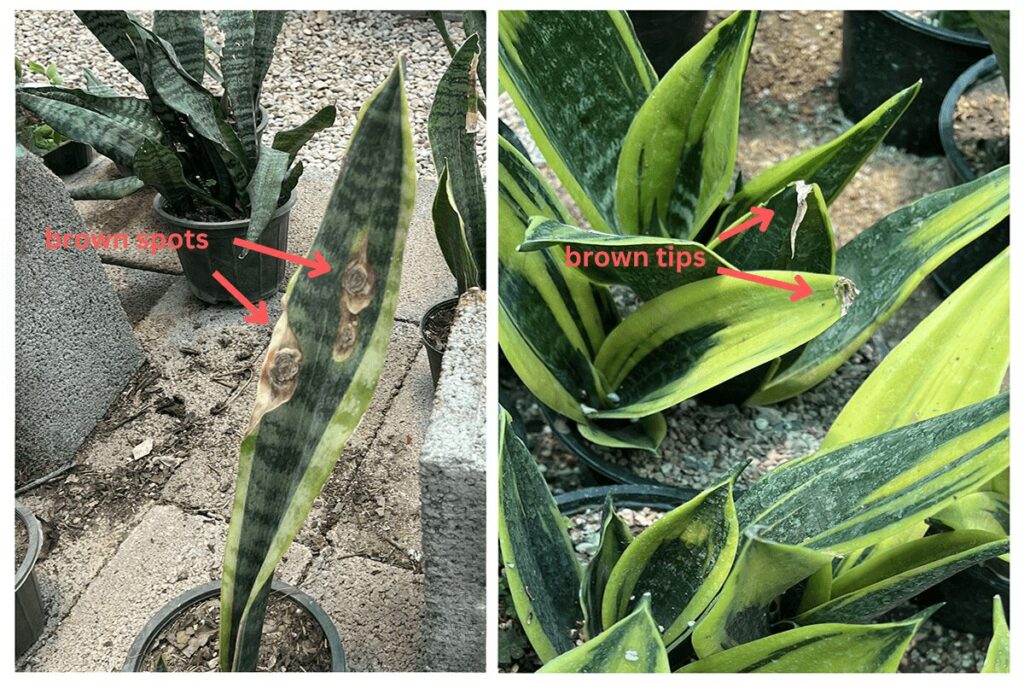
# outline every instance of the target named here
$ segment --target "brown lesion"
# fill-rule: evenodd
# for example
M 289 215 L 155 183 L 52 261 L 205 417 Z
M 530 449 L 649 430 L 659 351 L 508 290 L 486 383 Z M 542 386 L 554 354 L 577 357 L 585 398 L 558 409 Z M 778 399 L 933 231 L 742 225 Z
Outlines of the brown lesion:
M 247 432 L 252 432 L 265 414 L 290 400 L 297 389 L 303 358 L 300 342 L 289 325 L 286 301 L 283 301 L 284 310 L 274 330 L 267 355 L 262 365 L 253 412 Z
M 368 259 L 368 233 L 364 232 L 359 244 L 346 266 L 342 278 L 342 290 L 339 302 L 339 322 L 333 346 L 333 359 L 339 362 L 348 358 L 355 348 L 358 337 L 359 323 L 358 315 L 371 304 L 374 292 L 377 276 Z

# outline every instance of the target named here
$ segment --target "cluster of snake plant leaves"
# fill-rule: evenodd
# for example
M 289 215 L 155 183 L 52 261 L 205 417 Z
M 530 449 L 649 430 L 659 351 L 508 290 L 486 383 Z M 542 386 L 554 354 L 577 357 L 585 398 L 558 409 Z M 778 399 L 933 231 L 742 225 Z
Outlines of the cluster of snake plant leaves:
M 530 160 L 525 147 L 505 125 L 499 145 L 499 338 L 502 352 L 520 379 L 542 404 L 569 420 L 586 439 L 605 447 L 656 450 L 667 432 L 662 411 L 693 397 L 722 402 L 768 404 L 792 397 L 819 383 L 861 347 L 939 263 L 1004 219 L 1009 213 L 1009 168 L 1001 168 L 971 183 L 930 195 L 885 217 L 837 250 L 828 209 L 914 99 L 920 84 L 911 84 L 831 141 L 786 160 L 745 181 L 734 179 L 742 83 L 758 20 L 757 12 L 739 11 L 719 23 L 658 80 L 623 12 L 503 11 L 499 19 L 499 78 L 526 124 L 534 144 L 578 210 L 578 221 Z M 648 254 L 648 267 L 568 267 L 564 251 Z M 812 292 L 794 302 L 786 292 L 717 274 L 720 267 L 806 285 Z M 766 208 L 774 212 L 767 231 L 748 230 L 723 241 L 719 236 Z M 690 268 L 660 268 L 657 250 L 689 255 Z M 627 287 L 642 302 L 629 312 L 611 297 L 611 286 Z
M 299 127 L 277 133 L 271 146 L 263 145 L 257 130 L 262 88 L 283 22 L 283 11 L 221 11 L 218 20 L 225 37 L 223 48 L 218 48 L 204 33 L 199 11 L 155 11 L 151 28 L 124 10 L 76 11 L 79 19 L 122 66 L 142 85 L 146 98 L 122 95 L 85 70 L 85 89 L 54 86 L 19 88 L 17 101 L 67 138 L 85 143 L 130 171 L 133 175 L 74 189 L 75 199 L 120 199 L 148 186 L 159 191 L 170 214 L 187 218 L 198 215 L 224 221 L 249 218 L 248 239 L 256 240 L 279 205 L 290 197 L 303 171 L 302 162 L 294 163 L 301 148 L 314 134 L 334 124 L 336 108 L 326 106 Z M 208 52 L 219 53 L 219 72 L 211 65 Z M 209 91 L 203 81 L 215 84 L 222 94 Z
M 613 500 L 606 501 L 597 550 L 584 566 L 578 561 L 562 518 L 531 455 L 505 415 L 500 427 L 499 532 L 505 579 L 518 622 L 543 665 L 542 671 L 678 672 L 894 672 L 920 625 L 942 605 L 928 605 L 909 618 L 891 618 L 890 613 L 928 588 L 973 565 L 1009 561 L 1009 395 L 999 391 L 1009 364 L 1009 251 L 1005 251 L 965 283 L 892 351 L 847 403 L 818 451 L 774 468 L 741 493 L 734 488 L 737 470 L 636 534 L 616 513 Z M 1007 671 L 1008 639 L 1003 607 L 997 596 L 992 607 L 994 632 L 983 671 Z
M 262 368 L 252 417 L 241 444 L 238 478 L 225 551 L 221 593 L 220 660 L 221 670 L 255 671 L 266 606 L 274 571 L 310 511 L 314 501 L 371 400 L 383 366 L 397 302 L 403 255 L 415 190 L 415 170 L 403 68 L 400 62 L 361 109 L 340 173 L 310 253 L 320 252 L 332 266 L 330 272 L 312 279 L 301 268 L 289 283 Z
M 484 11 L 466 11 L 461 14 L 467 39 L 461 46 L 456 46 L 449 33 L 441 12 L 429 12 L 452 58 L 438 84 L 428 119 L 428 134 L 438 181 L 438 186 L 432 204 L 432 216 L 437 242 L 461 293 L 473 287 L 484 288 L 486 276 L 486 202 L 483 181 L 478 159 L 476 133 L 479 128 L 479 117 L 487 115 L 484 100 L 478 97 L 478 87 L 482 93 L 486 87 L 486 17 Z

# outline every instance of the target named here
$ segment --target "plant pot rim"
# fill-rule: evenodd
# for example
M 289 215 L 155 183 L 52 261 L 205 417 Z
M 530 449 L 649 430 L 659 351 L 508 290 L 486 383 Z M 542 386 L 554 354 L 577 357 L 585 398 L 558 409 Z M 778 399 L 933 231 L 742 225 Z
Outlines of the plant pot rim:
M 932 25 L 910 16 L 898 10 L 879 10 L 880 13 L 910 29 L 939 39 L 973 47 L 988 48 L 988 42 L 983 38 Z
M 433 315 L 442 310 L 456 308 L 460 300 L 460 296 L 456 296 L 441 301 L 428 308 L 421 318 L 419 326 L 424 345 L 433 351 L 440 354 L 443 352 L 432 344 L 424 332 L 426 323 Z
M 190 589 L 170 600 L 145 624 L 131 645 L 122 668 L 126 672 L 138 672 L 155 638 L 165 628 L 184 610 L 200 602 L 220 595 L 221 580 L 215 580 Z M 343 646 L 337 630 L 330 618 L 314 599 L 299 589 L 281 581 L 273 580 L 271 587 L 272 592 L 288 597 L 305 609 L 316 621 L 323 631 L 331 653 L 331 672 L 343 672 L 347 671 Z
M 999 76 L 1000 72 L 996 57 L 992 54 L 980 60 L 963 72 L 950 87 L 943 100 L 939 115 L 939 136 L 944 153 L 953 170 L 954 174 L 964 182 L 968 182 L 976 178 L 977 174 L 970 166 L 955 142 L 953 127 L 953 119 L 957 102 L 974 86 L 991 80 Z
M 246 228 L 250 223 L 250 218 L 227 221 L 208 222 L 202 221 L 195 221 L 185 218 L 175 216 L 167 212 L 164 208 L 166 201 L 158 191 L 153 198 L 153 209 L 162 220 L 174 226 L 186 226 L 192 228 L 197 228 L 208 232 L 237 230 Z M 297 188 L 290 193 L 288 200 L 277 208 L 268 223 L 290 212 L 297 200 L 298 192 Z
M 623 507 L 647 507 L 660 511 L 669 511 L 702 493 L 696 489 L 671 487 L 662 485 L 632 484 L 616 484 L 614 485 L 590 486 L 565 492 L 554 497 L 558 510 L 564 515 L 578 514 L 602 505 L 607 495 L 611 494 L 616 503 Z
M 16 571 L 16 592 L 19 590 L 32 573 L 41 551 L 43 535 L 42 526 L 40 522 L 28 508 L 15 500 L 15 513 L 24 525 L 28 535 L 28 544 L 25 556 Z

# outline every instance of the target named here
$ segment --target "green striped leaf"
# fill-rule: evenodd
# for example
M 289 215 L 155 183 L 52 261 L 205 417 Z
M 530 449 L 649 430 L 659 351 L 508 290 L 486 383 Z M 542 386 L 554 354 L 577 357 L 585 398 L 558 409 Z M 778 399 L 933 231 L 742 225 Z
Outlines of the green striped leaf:
M 667 423 L 660 412 L 635 420 L 591 420 L 575 424 L 581 436 L 594 443 L 607 448 L 632 449 L 647 451 L 655 456 L 667 433 Z
M 668 513 L 638 536 L 625 550 L 609 576 L 602 604 L 602 623 L 606 628 L 636 609 L 639 596 L 648 594 L 652 602 L 651 613 L 661 637 L 669 648 L 689 633 L 695 620 L 702 614 L 725 582 L 736 553 L 738 538 L 738 527 L 733 499 L 733 488 L 738 469 L 724 480 Z
M 773 212 L 770 225 L 764 232 L 751 228 L 721 241 L 717 238 L 708 243 L 708 248 L 740 270 L 787 270 L 831 274 L 835 267 L 835 238 L 824 196 L 817 185 L 797 181 L 779 191 L 764 203 L 764 207 Z M 736 221 L 737 225 L 753 218 L 749 212 Z
M 806 626 L 782 632 L 703 658 L 680 669 L 676 673 L 895 673 L 908 646 L 922 624 L 937 608 L 930 608 L 904 621 L 891 623 L 864 625 L 830 624 Z
M 464 31 L 467 36 L 478 35 L 480 40 L 481 52 L 476 66 L 477 80 L 482 91 L 486 92 L 487 86 L 486 70 L 487 56 L 486 12 L 482 10 L 468 10 L 462 12 L 463 26 Z M 486 117 L 486 113 L 481 109 L 482 114 Z M 477 106 L 482 106 L 482 100 Z
M 532 218 L 525 235 L 525 241 L 519 247 L 520 252 L 529 252 L 558 247 L 563 249 L 552 249 L 552 253 L 570 267 L 576 269 L 592 281 L 604 285 L 622 285 L 630 287 L 642 299 L 649 300 L 673 289 L 717 274 L 717 267 L 734 267 L 699 242 L 679 240 L 667 237 L 640 235 L 624 235 L 574 227 L 542 216 Z
M 549 662 L 538 671 L 542 673 L 669 673 L 670 669 L 667 653 L 662 642 L 650 609 L 651 596 L 644 596 L 637 610 L 593 639 Z
M 836 272 L 856 282 L 862 291 L 841 321 L 811 341 L 794 362 L 778 372 L 750 402 L 756 404 L 773 403 L 796 395 L 820 382 L 855 352 L 903 303 L 926 276 L 952 254 L 1002 221 L 1009 213 L 1009 169 L 1008 165 L 972 182 L 930 195 L 886 217 L 842 247 L 837 254 Z
M 132 177 L 120 178 L 68 189 L 72 198 L 78 200 L 114 200 L 126 197 L 143 188 L 145 184 L 140 178 Z
M 336 118 L 336 109 L 332 104 L 321 109 L 308 120 L 298 127 L 278 132 L 275 136 L 272 144 L 272 148 L 289 153 L 289 164 L 293 163 L 302 147 L 316 134 L 334 125 Z
M 281 194 L 282 185 L 288 173 L 288 154 L 262 145 L 258 157 L 258 161 L 252 173 L 252 177 L 246 190 L 250 204 L 249 225 L 246 232 L 246 240 L 257 243 L 283 198 Z
M 950 505 L 929 517 L 928 522 L 934 527 L 956 530 L 980 530 L 999 535 L 1008 535 L 1010 527 L 1010 504 L 1008 495 L 991 491 L 979 491 L 959 498 Z
M 672 290 L 642 305 L 610 333 L 596 357 L 596 366 L 619 401 L 614 405 L 603 406 L 593 417 L 622 418 L 641 417 L 671 407 L 730 378 L 780 356 L 824 331 L 842 317 L 848 285 L 844 279 L 821 274 L 800 274 L 814 291 L 800 301 L 790 302 L 788 292 L 727 277 L 713 277 Z M 760 271 L 761 276 L 793 282 L 793 272 Z
M 830 206 L 900 118 L 915 97 L 920 87 L 920 81 L 896 94 L 838 137 L 823 145 L 790 158 L 766 170 L 747 182 L 729 199 L 718 222 L 718 233 L 735 222 L 753 206 L 758 205 L 789 184 L 799 180 L 819 185 L 826 203 Z
M 750 487 L 736 505 L 741 526 L 770 528 L 772 540 L 840 553 L 868 546 L 923 521 L 958 497 L 978 489 L 1008 464 L 1008 396 L 1004 394 L 959 410 L 833 449 L 791 460 L 768 473 Z
M 136 152 L 131 165 L 139 180 L 150 187 L 154 187 L 172 207 L 192 207 L 191 191 L 192 187 L 184 177 L 181 163 L 177 156 L 168 148 L 150 141 L 145 141 Z
M 499 139 L 499 245 L 499 341 L 503 352 L 514 370 L 534 396 L 552 409 L 579 422 L 587 420 L 582 407 L 604 393 L 591 361 L 616 319 L 610 296 L 604 288 L 592 284 L 580 274 L 570 271 L 550 252 L 522 254 L 515 249 L 523 240 L 528 217 L 532 215 L 549 215 L 567 221 L 566 212 L 532 165 L 504 139 Z
M 168 42 L 172 47 L 179 62 L 188 74 L 201 83 L 204 76 L 206 63 L 205 44 L 205 35 L 200 18 L 200 11 L 158 10 L 153 12 L 153 32 Z
M 831 599 L 796 616 L 793 621 L 803 624 L 834 622 L 853 623 L 867 623 L 951 576 L 970 567 L 994 558 L 1009 550 L 1009 538 L 982 531 L 950 531 L 915 540 L 885 552 L 876 552 L 855 568 L 836 578 L 832 583 L 832 595 Z
M 1010 361 L 1009 328 L 1009 253 L 1007 249 L 968 280 L 921 322 L 883 361 L 862 384 L 833 423 L 822 444 L 822 448 L 832 447 L 942 414 L 994 396 L 998 393 Z
M 479 37 L 471 35 L 457 52 L 439 81 L 428 119 L 428 134 L 435 167 L 439 173 L 446 167 L 456 208 L 463 221 L 467 238 L 477 269 L 481 283 L 485 285 L 486 243 L 486 201 L 476 148 L 477 100 L 475 69 L 480 53 Z
M 993 600 L 993 635 L 988 646 L 985 660 L 981 669 L 981 673 L 1010 673 L 1010 637 L 1003 606 L 999 595 L 994 595 Z
M 573 633 L 582 619 L 580 601 L 581 569 L 577 561 L 562 518 L 544 480 L 527 448 L 515 434 L 508 414 L 502 409 L 499 416 L 498 507 L 499 544 L 510 594 L 521 625 L 537 655 L 544 663 L 575 647 Z
M 95 10 L 91 11 L 75 11 L 76 15 L 94 36 L 98 39 L 105 49 L 139 81 L 144 83 L 140 62 L 133 39 L 137 36 L 137 26 L 128 13 L 123 11 Z
M 86 90 L 90 95 L 115 97 L 120 96 L 118 92 L 104 83 L 87 67 L 83 71 L 83 77 L 86 83 Z
M 615 193 L 615 207 L 621 232 L 629 234 L 644 234 L 693 239 L 719 205 L 732 181 L 737 145 L 742 83 L 758 18 L 758 12 L 743 11 L 735 13 L 715 26 L 668 71 L 638 111 L 628 130 L 617 165 Z
M 222 670 L 254 670 L 270 581 L 279 562 L 309 512 L 315 498 L 371 400 L 382 368 L 397 302 L 402 259 L 415 188 L 414 158 L 402 68 L 400 62 L 361 109 L 344 163 L 310 253 L 319 251 L 333 267 L 330 272 L 311 280 L 300 268 L 289 284 L 261 372 L 253 416 L 242 443 L 234 504 L 226 543 L 221 600 L 220 656 Z
M 263 84 L 273 58 L 274 52 L 278 38 L 283 25 L 285 12 L 280 10 L 271 11 L 257 10 L 253 12 L 254 29 L 253 46 L 253 84 L 252 89 L 253 99 L 258 108 L 261 98 Z
M 600 536 L 598 548 L 585 568 L 580 589 L 580 602 L 582 610 L 584 627 L 587 639 L 592 639 L 602 632 L 601 606 L 610 575 L 623 553 L 633 540 L 632 529 L 617 515 L 611 493 L 606 498 L 602 515 Z
M 735 563 L 714 603 L 693 630 L 691 641 L 695 652 L 700 658 L 768 636 L 771 632 L 769 609 L 774 601 L 786 591 L 832 562 L 834 555 L 830 553 L 773 541 L 760 536 L 771 531 L 760 527 L 745 530 L 743 545 L 738 554 Z
M 258 149 L 256 130 L 258 104 L 253 87 L 255 79 L 255 24 L 252 10 L 224 10 L 219 13 L 218 23 L 225 36 L 220 66 L 223 83 L 235 121 L 233 126 L 243 149 L 248 165 L 257 165 Z M 201 75 L 197 80 L 202 81 Z
M 479 286 L 479 278 L 476 264 L 468 243 L 464 224 L 461 216 L 456 208 L 447 166 L 441 169 L 438 185 L 432 205 L 432 216 L 435 235 L 442 254 L 450 270 L 455 277 L 459 293 L 464 292 L 470 288 Z
M 658 80 L 635 35 L 625 11 L 503 11 L 499 13 L 499 82 L 511 97 L 548 165 L 556 174 L 593 228 L 604 231 L 615 231 L 615 180 L 617 160 L 631 122 Z

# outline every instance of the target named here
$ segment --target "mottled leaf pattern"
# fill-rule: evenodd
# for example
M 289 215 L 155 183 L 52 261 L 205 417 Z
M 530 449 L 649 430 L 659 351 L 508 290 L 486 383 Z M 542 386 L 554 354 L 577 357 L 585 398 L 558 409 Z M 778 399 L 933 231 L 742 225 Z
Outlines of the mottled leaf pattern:
M 595 638 L 602 630 L 601 607 L 609 576 L 622 554 L 633 540 L 633 534 L 629 527 L 617 514 L 612 496 L 609 494 L 606 498 L 602 514 L 600 534 L 598 548 L 585 568 L 580 590 L 580 600 L 584 621 L 584 627 L 587 639 Z

